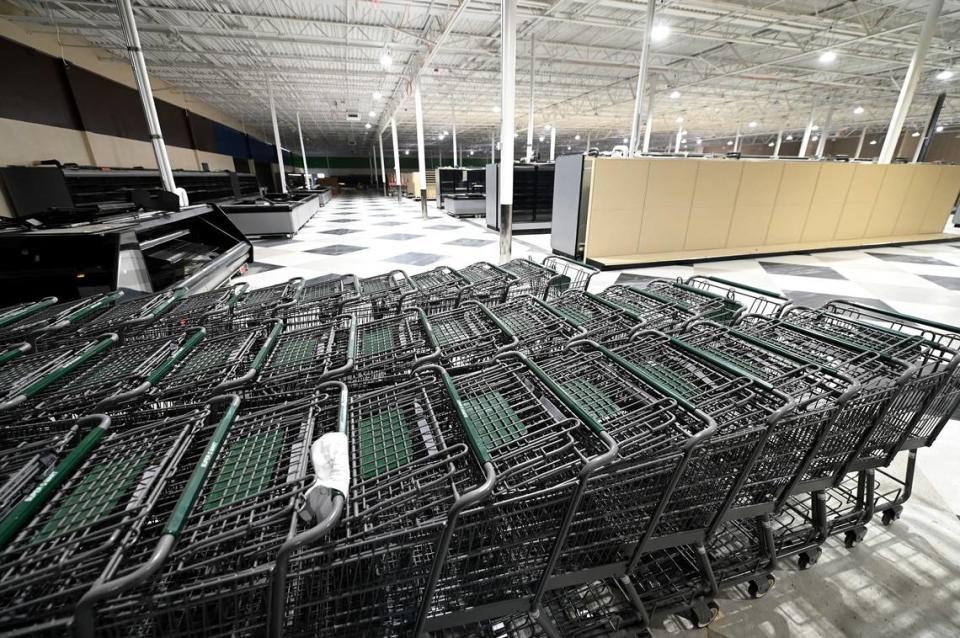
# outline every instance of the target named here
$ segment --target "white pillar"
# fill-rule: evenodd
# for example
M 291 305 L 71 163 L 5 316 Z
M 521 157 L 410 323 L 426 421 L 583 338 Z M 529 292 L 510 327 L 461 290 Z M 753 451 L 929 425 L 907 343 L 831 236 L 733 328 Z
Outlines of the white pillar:
M 740 126 L 738 123 L 733 149 L 734 152 L 739 152 L 741 143 L 741 131 Z
M 148 128 L 155 157 L 163 186 L 166 191 L 175 192 L 176 187 L 171 164 L 165 146 L 140 41 L 130 0 L 115 0 L 121 20 L 121 24 L 129 55 L 132 69 Z
M 414 80 L 414 93 L 416 126 L 418 159 L 419 179 L 419 193 L 421 204 L 421 213 L 423 219 L 427 219 L 426 172 L 426 160 L 424 146 L 423 113 L 422 106 L 421 86 L 419 77 Z
M 799 158 L 805 156 L 812 132 L 814 124 L 814 120 L 816 108 L 816 103 L 811 108 L 810 115 L 805 129 L 802 138 L 798 153 Z
M 867 131 L 867 127 L 864 127 L 862 130 L 858 140 L 858 144 L 854 156 L 854 160 L 860 157 L 864 143 Z
M 271 80 L 268 75 L 268 86 L 269 102 L 275 143 L 277 154 L 279 169 L 281 193 L 287 193 L 287 189 L 285 175 L 285 171 L 278 125 L 277 120 L 275 103 Z
M 820 138 L 819 138 L 816 152 L 816 156 L 819 160 L 822 158 L 825 150 L 825 146 L 831 125 L 834 111 L 834 104 L 831 101 L 824 124 L 820 131 Z
M 301 126 L 299 115 L 298 111 L 296 115 L 297 122 L 298 134 L 300 145 L 303 164 L 305 188 L 309 189 L 311 186 L 309 175 Z
M 591 143 L 591 133 L 588 132 L 586 140 L 586 150 L 588 153 L 591 147 L 590 145 Z
M 649 60 L 649 51 L 651 43 L 655 4 L 654 0 L 647 0 L 647 6 L 644 39 L 641 52 L 640 68 L 638 74 L 634 109 L 629 145 L 630 157 L 634 156 L 639 142 L 639 128 Z
M 452 132 L 453 144 L 453 160 L 452 164 L 455 168 L 458 164 L 458 159 L 457 134 L 456 121 L 454 121 L 453 126 Z
M 651 82 L 649 93 L 648 103 L 647 118 L 643 136 L 643 140 L 642 153 L 648 153 L 649 151 L 654 109 L 655 83 Z
M 683 129 L 683 124 L 681 123 L 678 129 L 675 140 L 674 151 L 675 153 L 679 153 L 680 151 L 681 142 Z
M 385 168 L 385 157 L 383 145 L 382 130 L 378 135 L 379 148 L 380 152 L 380 156 L 381 174 L 383 182 L 383 188 L 384 196 L 388 196 L 387 195 L 388 180 Z
M 555 161 L 556 135 L 556 125 L 551 126 L 550 139 L 550 161 Z
M 890 164 L 895 154 L 905 119 L 909 111 L 917 85 L 923 72 L 923 63 L 931 39 L 943 6 L 943 0 L 929 0 L 927 15 L 919 39 L 903 82 L 896 106 L 894 110 L 878 160 L 879 164 Z
M 779 157 L 782 141 L 783 133 L 782 129 L 778 131 L 776 140 L 772 157 L 777 160 Z
M 397 132 L 396 128 L 395 117 L 391 117 L 390 121 L 393 149 L 395 173 L 395 178 L 397 193 L 397 197 L 398 205 L 401 201 L 401 191 L 400 158 L 399 153 Z
M 527 162 L 531 162 L 533 155 L 534 117 L 535 68 L 535 41 L 533 36 L 531 36 L 530 77 L 527 136 L 525 157 Z
M 516 35 L 516 0 L 501 0 L 501 150 L 499 199 L 500 231 L 500 260 L 503 264 L 511 259 L 512 245 L 512 220 L 514 157 Z
M 491 134 L 491 163 L 496 163 L 496 157 L 495 153 L 496 149 L 496 144 L 495 137 L 496 133 L 494 130 Z
M 372 151 L 373 175 L 373 183 L 372 185 L 375 189 L 379 184 L 379 177 L 377 163 L 377 156 L 376 145 L 371 145 Z

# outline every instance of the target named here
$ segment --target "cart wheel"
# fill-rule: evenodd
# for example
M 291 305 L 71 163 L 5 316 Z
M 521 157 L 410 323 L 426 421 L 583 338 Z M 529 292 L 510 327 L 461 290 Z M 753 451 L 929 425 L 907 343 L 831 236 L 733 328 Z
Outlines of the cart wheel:
M 776 581 L 774 574 L 767 574 L 766 576 L 752 579 L 748 582 L 748 592 L 751 597 L 756 599 L 764 597 L 774 585 Z
M 845 539 L 844 541 L 847 548 L 852 548 L 854 547 L 865 538 L 866 532 L 866 527 L 861 526 L 847 531 L 845 534 Z
M 691 606 L 688 612 L 688 617 L 696 628 L 703 628 L 707 626 L 716 619 L 719 613 L 719 608 L 712 600 L 708 602 L 703 599 L 697 599 L 691 603 Z
M 821 548 L 818 547 L 802 552 L 798 556 L 798 565 L 799 569 L 804 570 L 811 566 L 816 564 L 822 554 Z
M 900 519 L 902 512 L 902 506 L 897 506 L 890 509 L 885 510 L 882 515 L 882 524 L 885 526 L 889 526 L 893 522 Z

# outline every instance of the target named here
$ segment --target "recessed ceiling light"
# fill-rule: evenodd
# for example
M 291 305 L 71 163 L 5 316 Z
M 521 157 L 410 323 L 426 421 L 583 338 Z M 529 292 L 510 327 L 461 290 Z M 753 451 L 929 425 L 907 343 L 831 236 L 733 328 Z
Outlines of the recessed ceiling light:
M 379 91 L 374 91 L 373 94 L 373 99 L 378 101 L 382 99 L 382 93 Z
M 675 90 L 670 93 L 669 97 L 672 99 L 678 99 L 681 95 L 679 91 Z
M 869 144 L 871 145 L 875 145 L 877 144 L 877 140 L 873 139 L 875 140 L 870 140 Z
M 628 138 L 623 138 L 623 144 L 628 144 L 629 140 Z
M 545 137 L 541 135 L 538 139 L 539 139 L 540 142 L 543 142 L 545 139 Z
M 944 126 L 942 125 L 938 125 L 935 130 L 937 132 L 943 132 L 944 128 Z
M 367 129 L 371 129 L 372 128 L 372 124 L 368 122 L 368 123 L 365 124 L 365 128 Z
M 368 112 L 369 117 L 374 117 L 376 116 L 376 112 L 372 110 Z
M 821 53 L 818 59 L 821 64 L 829 64 L 835 62 L 837 58 L 837 53 L 833 51 L 825 51 Z
M 390 51 L 386 51 L 380 56 L 379 60 L 381 65 L 384 69 L 388 70 L 392 67 L 393 63 L 393 59 L 389 52 Z
M 546 124 L 544 127 L 544 130 L 549 132 L 551 129 L 552 128 L 550 124 Z
M 700 137 L 696 138 L 696 144 L 698 144 L 698 145 L 702 143 L 702 138 L 698 138 Z
M 683 123 L 684 119 L 682 116 L 677 116 L 675 120 L 678 123 Z
M 681 144 L 685 144 L 687 143 L 687 139 L 686 138 L 682 138 L 681 140 Z
M 566 148 L 566 150 L 569 150 L 567 151 L 571 150 L 571 146 L 568 145 Z
M 854 108 L 853 113 L 857 115 L 862 114 L 865 110 L 862 106 L 858 106 Z
M 575 136 L 575 140 L 579 141 L 581 138 L 582 137 L 578 134 L 576 135 Z
M 652 41 L 657 42 L 665 40 L 669 35 L 671 31 L 670 27 L 664 24 L 657 24 L 652 27 L 651 32 L 651 37 Z
M 727 146 L 731 146 L 733 145 L 733 141 L 732 140 L 728 140 L 726 144 Z
M 441 135 L 438 135 L 438 139 L 442 141 L 444 139 L 444 135 L 443 134 L 439 134 Z
M 792 134 L 788 134 L 785 139 L 788 141 L 792 141 L 794 138 Z
M 748 123 L 748 127 L 751 128 L 755 128 L 759 125 L 758 124 L 756 121 L 752 121 Z
M 410 151 L 408 149 L 404 151 L 405 156 L 406 155 L 409 155 Z
M 769 142 L 768 145 L 768 147 L 774 147 L 775 145 L 775 143 L 773 142 Z
M 818 141 L 819 137 L 820 136 L 815 135 L 810 139 L 813 141 Z
M 911 135 L 911 137 L 918 137 L 920 136 L 920 132 L 918 131 L 914 131 Z
M 469 153 L 470 156 L 473 156 L 474 155 L 474 151 L 472 150 L 470 150 Z
M 954 72 L 950 70 L 945 69 L 937 73 L 935 77 L 939 80 L 944 81 L 950 80 L 954 76 Z
M 500 107 L 496 105 L 492 107 L 492 112 L 497 113 L 501 112 L 500 111 Z
M 443 136 L 447 136 L 449 134 L 448 130 L 443 130 L 442 133 Z

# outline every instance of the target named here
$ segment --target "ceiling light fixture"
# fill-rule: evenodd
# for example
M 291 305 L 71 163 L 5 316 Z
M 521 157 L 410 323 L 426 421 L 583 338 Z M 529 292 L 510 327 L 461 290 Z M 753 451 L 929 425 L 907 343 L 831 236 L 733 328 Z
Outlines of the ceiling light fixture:
M 368 123 L 365 124 L 365 128 L 367 129 L 371 129 L 372 128 L 372 124 L 368 122 Z
M 873 139 L 875 140 L 870 140 L 869 144 L 871 145 L 875 145 L 877 144 L 877 140 Z
M 393 64 L 393 59 L 388 50 L 381 54 L 379 60 L 380 64 L 385 70 L 389 70 Z
M 759 125 L 758 124 L 756 121 L 752 121 L 748 123 L 748 127 L 751 128 L 755 128 Z
M 830 50 L 822 52 L 818 59 L 821 64 L 830 64 L 836 61 L 837 57 L 837 52 Z
M 859 115 L 863 113 L 865 109 L 861 106 L 858 106 L 854 108 L 853 112 L 855 115 Z
M 785 139 L 787 140 L 785 141 L 792 141 L 794 138 L 792 134 L 788 134 Z
M 698 138 L 700 137 L 696 138 L 696 144 L 702 144 L 702 138 Z
M 496 105 L 495 104 L 492 108 L 492 112 L 497 113 L 501 112 L 500 111 L 500 107 Z
M 623 144 L 628 144 L 629 140 L 628 138 L 623 138 Z
M 568 145 L 566 148 L 566 150 L 569 150 L 567 151 L 571 150 L 571 146 Z
M 679 91 L 678 90 L 674 90 L 670 93 L 669 97 L 672 99 L 678 99 L 681 95 Z
M 817 125 L 813 125 L 811 128 L 812 131 L 817 131 L 821 128 Z
M 372 95 L 374 100 L 378 101 L 382 99 L 382 93 L 379 91 L 374 91 Z
M 677 119 L 676 117 L 675 122 L 679 123 L 683 123 L 684 121 L 684 120 L 683 116 L 677 116 Z
M 954 72 L 950 70 L 946 69 L 937 73 L 935 77 L 939 80 L 944 81 L 948 81 L 954 76 Z
M 920 136 L 920 132 L 918 131 L 914 131 L 911 135 L 911 137 L 918 137 Z
M 727 146 L 731 146 L 733 145 L 733 141 L 732 140 L 728 140 L 726 144 Z
M 944 128 L 944 126 L 942 125 L 938 125 L 935 129 L 936 133 L 937 131 L 938 133 L 943 132 Z
M 581 137 L 578 133 L 576 136 L 575 134 L 575 140 L 578 141 L 582 138 Z
M 474 151 L 472 150 L 470 150 L 469 153 L 470 156 L 473 156 L 474 155 Z
M 372 110 L 368 112 L 369 117 L 371 117 L 371 118 L 376 116 L 376 112 Z
M 651 41 L 656 42 L 663 41 L 670 35 L 671 31 L 670 27 L 664 24 L 657 24 L 652 27 L 651 32 Z
M 410 153 L 409 149 L 406 149 L 404 152 L 405 155 L 409 155 Z
M 815 135 L 811 137 L 812 142 L 813 141 L 817 141 L 819 140 L 819 136 Z
M 551 129 L 552 128 L 550 124 L 546 124 L 544 127 L 545 131 L 548 131 L 548 133 Z
M 545 137 L 541 135 L 538 139 L 540 143 L 541 142 L 544 142 L 545 138 Z
M 769 142 L 768 145 L 768 147 L 774 147 L 775 145 L 775 143 L 773 142 Z

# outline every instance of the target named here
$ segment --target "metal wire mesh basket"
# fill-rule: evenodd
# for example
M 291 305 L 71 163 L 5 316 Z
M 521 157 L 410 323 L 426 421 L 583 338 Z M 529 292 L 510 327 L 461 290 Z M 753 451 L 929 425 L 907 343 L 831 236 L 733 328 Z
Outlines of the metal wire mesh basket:
M 412 276 L 411 280 L 416 290 L 401 294 L 398 306 L 402 310 L 411 309 L 417 307 L 423 309 L 428 316 L 458 308 L 464 300 L 471 298 L 471 289 L 472 285 L 469 280 L 454 269 L 444 266 Z
M 447 370 L 453 372 L 464 371 L 484 366 L 498 354 L 515 347 L 519 341 L 505 324 L 483 305 L 474 301 L 467 301 L 462 307 L 430 316 L 429 323 L 440 349 L 439 363 Z
M 611 343 L 629 338 L 632 332 L 645 325 L 645 319 L 631 310 L 618 306 L 603 298 L 582 290 L 571 290 L 549 301 L 549 305 L 572 324 L 585 331 L 584 337 L 604 343 Z
M 653 280 L 646 283 L 643 289 L 649 294 L 663 300 L 669 300 L 698 314 L 702 319 L 714 321 L 720 323 L 730 323 L 747 311 L 746 307 L 730 290 L 725 294 L 718 294 L 705 287 L 688 285 L 681 281 Z
M 515 349 L 537 360 L 559 351 L 571 341 L 583 337 L 584 332 L 560 316 L 552 306 L 526 293 L 505 303 L 488 308 L 510 331 L 518 340 Z
M 8 312 L 0 317 L 0 349 L 24 342 L 30 343 L 37 349 L 38 345 L 50 347 L 53 335 L 62 331 L 68 333 L 83 321 L 91 321 L 108 310 L 123 296 L 123 292 L 114 292 L 73 301 L 49 304 L 44 301 L 29 305 L 20 313 Z M 39 340 L 42 335 L 48 339 Z
M 501 265 L 500 268 L 513 274 L 519 279 L 518 283 L 511 288 L 510 296 L 514 297 L 524 294 L 529 294 L 540 299 L 547 300 L 579 285 L 583 287 L 587 282 L 586 276 L 575 285 L 574 278 L 578 276 L 578 272 L 572 272 L 568 274 L 558 272 L 547 266 L 536 263 L 528 259 L 518 258 Z
M 557 286 L 550 292 L 550 296 L 562 294 L 568 290 L 580 290 L 587 291 L 592 277 L 600 270 L 581 262 L 574 261 L 565 257 L 554 255 L 543 258 L 542 265 L 570 281 L 566 286 Z
M 144 326 L 128 335 L 126 341 L 147 341 L 182 333 L 190 328 L 216 325 L 221 313 L 229 315 L 248 289 L 248 285 L 244 283 L 225 288 L 184 297 L 159 319 Z
M 668 333 L 675 333 L 682 332 L 686 325 L 704 317 L 688 308 L 669 299 L 642 289 L 619 285 L 613 285 L 604 290 L 599 297 L 629 311 L 642 318 L 646 329 L 657 330 Z
M 458 271 L 470 284 L 470 298 L 485 304 L 489 307 L 493 307 L 507 301 L 507 299 L 513 297 L 512 290 L 519 285 L 519 278 L 514 274 L 487 262 L 477 262 Z
M 263 361 L 258 386 L 269 386 L 272 390 L 285 392 L 310 390 L 323 381 L 338 378 L 352 371 L 357 354 L 357 329 L 353 316 L 341 316 L 325 324 L 310 328 L 295 330 L 286 329 L 278 338 L 275 346 Z
M 218 335 L 232 331 L 255 327 L 271 319 L 281 317 L 299 304 L 304 285 L 304 279 L 297 277 L 282 283 L 248 291 L 230 307 L 206 315 L 203 324 L 210 335 Z
M 685 284 L 735 301 L 744 307 L 744 314 L 757 314 L 765 316 L 778 317 L 792 304 L 789 298 L 776 292 L 715 276 L 694 276 L 686 279 Z
M 353 370 L 343 381 L 350 387 L 356 389 L 366 389 L 400 381 L 410 376 L 416 367 L 437 360 L 440 355 L 440 347 L 427 316 L 422 310 L 417 309 L 400 315 L 360 325 L 356 329 L 356 351 Z

